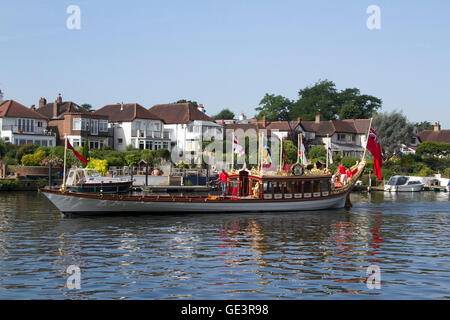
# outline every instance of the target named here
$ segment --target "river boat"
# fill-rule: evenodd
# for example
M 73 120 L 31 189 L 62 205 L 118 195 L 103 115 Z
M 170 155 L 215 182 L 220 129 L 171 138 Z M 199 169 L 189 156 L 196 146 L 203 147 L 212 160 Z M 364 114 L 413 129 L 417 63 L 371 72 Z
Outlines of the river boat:
M 386 191 L 393 192 L 416 192 L 421 191 L 424 187 L 424 183 L 416 179 L 406 176 L 392 176 L 384 187 L 385 192 Z
M 360 177 L 365 167 L 365 162 L 361 161 L 351 168 L 354 174 L 345 185 L 332 181 L 332 176 L 328 169 L 316 169 L 306 170 L 298 164 L 294 165 L 290 172 L 280 172 L 273 174 L 265 174 L 256 169 L 235 171 L 230 172 L 227 184 L 226 195 L 212 194 L 197 196 L 192 195 L 180 196 L 167 195 L 121 194 L 107 194 L 103 192 L 92 193 L 80 192 L 68 189 L 64 190 L 52 190 L 44 188 L 39 190 L 64 214 L 108 214 L 131 213 L 197 213 L 220 212 L 228 213 L 233 212 L 276 212 L 299 211 L 343 208 L 350 203 L 348 197 L 350 191 Z

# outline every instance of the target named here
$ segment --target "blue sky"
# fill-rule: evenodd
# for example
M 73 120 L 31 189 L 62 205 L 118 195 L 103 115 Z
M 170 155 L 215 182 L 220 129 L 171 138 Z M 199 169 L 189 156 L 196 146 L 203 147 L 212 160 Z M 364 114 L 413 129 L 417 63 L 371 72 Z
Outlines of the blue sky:
M 450 128 L 450 1 L 387 1 L 365 0 L 269 1 L 262 0 L 242 1 L 229 0 L 185 1 L 134 1 L 72 0 L 0 1 L 0 86 L 7 99 L 14 99 L 26 105 L 37 104 L 42 95 L 52 102 L 60 91 L 65 99 L 79 104 L 88 103 L 97 108 L 109 103 L 124 102 L 138 102 L 147 107 L 184 98 L 195 100 L 205 105 L 208 115 L 217 114 L 223 107 L 253 117 L 255 108 L 265 93 L 279 94 L 294 99 L 299 89 L 323 79 L 334 80 L 338 89 L 357 86 L 362 93 L 374 95 L 383 99 L 383 111 L 402 110 L 411 121 L 440 121 L 443 128 Z M 366 25 L 368 5 L 378 5 L 381 10 L 381 30 L 369 30 Z M 69 30 L 65 24 L 70 15 L 65 12 L 69 5 L 78 5 L 81 10 L 81 30 Z

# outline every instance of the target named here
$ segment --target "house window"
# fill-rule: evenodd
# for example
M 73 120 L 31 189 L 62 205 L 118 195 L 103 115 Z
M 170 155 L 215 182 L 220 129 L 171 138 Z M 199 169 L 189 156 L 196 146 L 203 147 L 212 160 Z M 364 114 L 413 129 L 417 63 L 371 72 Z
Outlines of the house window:
M 84 131 L 89 131 L 89 119 L 81 119 L 81 130 Z
M 160 125 L 161 124 L 157 122 L 155 123 L 154 124 L 154 131 L 160 131 L 161 130 Z
M 106 120 L 100 120 L 99 123 L 99 131 L 102 132 L 107 132 L 108 130 L 108 121 Z
M 163 148 L 168 149 L 169 149 L 169 143 L 167 142 L 163 142 Z
M 152 150 L 153 145 L 153 141 L 146 141 L 146 149 Z
M 139 142 L 139 149 L 141 150 L 145 149 L 145 141 L 141 140 Z
M 156 141 L 155 144 L 155 150 L 161 149 L 162 147 L 162 142 L 158 141 Z
M 346 134 L 338 133 L 337 137 L 338 139 L 338 141 L 345 141 L 346 139 Z
M 91 120 L 91 134 L 94 135 L 98 135 L 98 120 Z
M 73 139 L 73 140 L 72 144 L 74 148 L 76 148 L 80 146 L 80 140 L 78 139 Z
M 118 144 L 122 144 L 123 143 L 123 139 L 122 138 L 118 138 Z
M 74 118 L 73 121 L 73 130 L 81 130 L 81 119 L 79 118 Z
M 37 127 L 41 128 L 42 126 L 42 122 L 40 121 L 37 122 Z

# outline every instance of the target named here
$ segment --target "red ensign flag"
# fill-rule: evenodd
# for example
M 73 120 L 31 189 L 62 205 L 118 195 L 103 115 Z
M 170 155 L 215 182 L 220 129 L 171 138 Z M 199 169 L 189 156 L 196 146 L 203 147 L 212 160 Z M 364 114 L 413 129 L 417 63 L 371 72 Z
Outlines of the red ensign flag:
M 377 135 L 375 130 L 371 127 L 369 132 L 369 136 L 367 140 L 367 143 L 366 148 L 371 152 L 373 156 L 374 168 L 374 173 L 378 178 L 381 182 L 382 180 L 381 170 L 382 162 L 381 147 L 379 143 Z
M 73 151 L 73 152 L 78 159 L 83 162 L 87 165 L 88 164 L 88 160 L 87 160 L 76 151 L 70 143 L 68 139 L 67 142 L 67 148 Z

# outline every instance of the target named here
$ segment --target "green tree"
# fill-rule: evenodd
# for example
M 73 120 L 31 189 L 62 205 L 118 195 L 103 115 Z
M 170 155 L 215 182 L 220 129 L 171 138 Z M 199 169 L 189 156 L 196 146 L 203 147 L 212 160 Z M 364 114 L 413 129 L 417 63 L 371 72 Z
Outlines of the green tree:
M 319 159 L 323 161 L 326 161 L 326 150 L 324 146 L 322 145 L 315 145 L 314 147 L 313 145 L 307 153 L 307 158 L 310 159 Z
M 369 95 L 361 95 L 360 90 L 356 88 L 347 88 L 338 93 L 337 98 L 337 104 L 339 109 L 338 113 L 340 119 L 347 119 L 368 118 L 372 117 L 374 112 L 381 108 L 382 104 L 382 100 L 376 97 Z
M 285 121 L 289 120 L 289 113 L 293 105 L 293 101 L 280 95 L 276 96 L 274 94 L 270 94 L 266 93 L 266 94 L 260 102 L 259 107 L 255 108 L 258 113 L 256 116 L 257 119 L 261 119 L 265 114 L 267 121 Z
M 388 159 L 395 155 L 400 153 L 401 144 L 407 144 L 411 139 L 413 128 L 413 126 L 401 112 L 393 111 L 390 113 L 378 113 L 373 118 L 373 126 L 377 133 L 382 150 L 384 160 Z
M 300 116 L 302 120 L 314 120 L 316 114 L 320 114 L 324 120 L 336 119 L 339 110 L 338 101 L 338 94 L 334 82 L 327 80 L 321 80 L 313 85 L 300 90 L 298 94 L 299 98 L 293 105 L 290 111 L 290 119 L 296 119 Z
M 6 144 L 1 138 L 0 141 L 0 159 L 4 157 L 5 156 L 7 152 Z
M 423 142 L 417 147 L 416 154 L 419 155 L 432 155 L 430 156 L 446 155 L 450 153 L 450 144 L 445 143 L 427 142 Z
M 223 109 L 216 115 L 212 117 L 212 119 L 217 120 L 231 120 L 235 118 L 235 114 L 231 111 L 228 109 Z
M 290 140 L 284 140 L 283 143 L 283 149 L 285 153 L 288 164 L 293 164 L 297 162 L 298 156 L 298 149 L 296 145 Z
M 89 160 L 89 147 L 87 141 L 85 141 L 83 145 L 83 148 L 81 153 L 82 157 L 88 160 Z M 86 164 L 83 163 L 83 167 L 86 167 Z
M 195 101 L 187 100 L 185 99 L 181 99 L 173 103 L 191 103 L 193 106 L 198 107 L 198 103 Z
M 427 121 L 423 121 L 419 123 L 417 122 L 413 125 L 419 130 L 417 131 L 429 130 L 433 130 L 434 128 L 433 124 Z
M 80 106 L 90 112 L 93 111 L 92 105 L 88 104 L 83 104 Z

